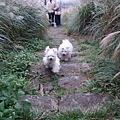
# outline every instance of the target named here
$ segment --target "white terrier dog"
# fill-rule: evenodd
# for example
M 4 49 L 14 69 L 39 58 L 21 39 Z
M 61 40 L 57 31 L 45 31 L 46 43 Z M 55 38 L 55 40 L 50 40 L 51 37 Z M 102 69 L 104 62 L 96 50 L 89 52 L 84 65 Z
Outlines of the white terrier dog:
M 52 68 L 52 72 L 54 73 L 58 73 L 61 67 L 60 64 L 60 60 L 57 56 L 57 49 L 56 48 L 52 48 L 50 49 L 48 45 L 45 50 L 45 57 L 43 57 L 43 62 L 46 68 Z
M 72 58 L 71 57 L 73 50 L 73 46 L 69 40 L 68 39 L 64 39 L 66 40 L 63 40 L 61 45 L 59 46 L 58 51 L 58 56 L 61 60 L 68 61 Z

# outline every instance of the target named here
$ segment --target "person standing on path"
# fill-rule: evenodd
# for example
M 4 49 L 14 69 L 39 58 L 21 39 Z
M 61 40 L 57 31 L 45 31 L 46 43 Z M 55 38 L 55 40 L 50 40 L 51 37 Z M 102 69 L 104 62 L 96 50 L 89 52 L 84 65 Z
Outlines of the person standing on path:
M 54 26 L 54 20 L 55 14 L 54 10 L 55 6 L 55 2 L 53 0 L 49 0 L 47 3 L 48 16 L 50 25 L 53 26 Z
M 61 0 L 56 0 L 55 9 L 54 7 L 55 13 L 55 19 L 56 27 L 61 25 L 61 12 L 62 4 Z

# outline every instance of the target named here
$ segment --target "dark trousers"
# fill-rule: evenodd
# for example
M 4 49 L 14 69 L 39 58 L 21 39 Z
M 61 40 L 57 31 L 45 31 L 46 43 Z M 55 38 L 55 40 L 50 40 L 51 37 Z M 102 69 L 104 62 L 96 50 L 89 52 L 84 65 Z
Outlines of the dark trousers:
M 61 15 L 55 15 L 55 20 L 56 26 L 60 26 L 61 24 Z
M 50 24 L 53 24 L 54 20 L 55 13 L 53 11 L 52 13 L 48 13 L 49 20 Z

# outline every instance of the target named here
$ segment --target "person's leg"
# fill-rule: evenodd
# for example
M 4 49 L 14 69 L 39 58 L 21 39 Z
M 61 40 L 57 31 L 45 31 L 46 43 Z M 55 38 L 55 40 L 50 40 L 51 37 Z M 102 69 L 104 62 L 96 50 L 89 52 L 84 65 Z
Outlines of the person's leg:
M 55 12 L 51 13 L 51 19 L 53 23 L 54 21 L 54 17 L 55 13 L 53 13 Z
M 48 17 L 50 25 L 51 25 L 51 13 L 48 13 Z
M 57 27 L 57 17 L 55 13 L 55 23 Z
M 55 13 L 53 13 L 55 12 L 51 13 L 51 17 L 52 23 L 51 23 L 53 27 L 54 25 L 54 21 Z
M 55 18 L 56 26 L 60 25 L 59 24 L 59 15 L 55 15 Z
M 61 15 L 58 15 L 58 25 L 61 25 Z

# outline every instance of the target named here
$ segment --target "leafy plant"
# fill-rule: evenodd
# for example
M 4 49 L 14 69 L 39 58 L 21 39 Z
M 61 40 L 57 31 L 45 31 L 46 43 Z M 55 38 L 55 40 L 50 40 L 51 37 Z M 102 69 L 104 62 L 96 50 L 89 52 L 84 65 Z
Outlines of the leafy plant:
M 12 75 L 8 77 L 2 76 L 2 78 L 0 80 L 0 116 L 1 120 L 14 120 L 16 119 L 33 120 L 35 116 L 35 113 L 30 109 L 31 105 L 30 103 L 26 101 L 21 101 L 20 103 L 19 99 L 24 96 L 27 92 L 28 94 L 28 81 L 24 79 L 19 79 L 14 75 Z
M 28 78 L 29 76 L 28 68 L 34 64 L 34 62 L 40 59 L 41 58 L 33 53 L 23 50 L 25 51 L 20 51 L 18 55 L 18 52 L 11 52 L 7 57 L 6 55 L 6 59 L 1 62 L 1 67 L 2 65 L 1 70 L 2 68 L 1 74 L 7 75 L 10 74 L 15 74 L 19 77 L 24 77 Z

